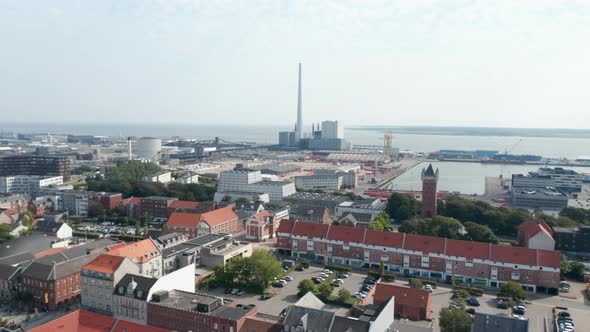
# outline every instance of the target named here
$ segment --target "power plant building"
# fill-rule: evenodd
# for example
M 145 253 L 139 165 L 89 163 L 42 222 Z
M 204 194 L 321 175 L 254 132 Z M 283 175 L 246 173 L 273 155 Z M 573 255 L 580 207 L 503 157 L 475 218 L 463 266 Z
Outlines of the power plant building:
M 137 153 L 138 159 L 145 160 L 153 162 L 158 162 L 160 158 L 162 147 L 160 138 L 147 137 L 143 137 L 138 140 L 137 145 Z

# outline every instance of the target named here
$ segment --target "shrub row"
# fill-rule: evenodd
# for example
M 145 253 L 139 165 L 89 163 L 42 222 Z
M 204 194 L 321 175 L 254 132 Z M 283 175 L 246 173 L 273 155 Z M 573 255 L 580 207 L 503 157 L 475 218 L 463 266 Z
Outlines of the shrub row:
M 352 268 L 346 266 L 334 265 L 325 265 L 325 269 L 329 269 L 333 271 L 344 272 L 350 273 L 352 270 Z
M 454 288 L 456 290 L 460 290 L 462 289 L 467 291 L 470 295 L 475 296 L 482 296 L 484 292 L 483 288 L 465 286 L 459 285 L 455 285 Z
M 439 283 L 433 280 L 426 279 L 414 278 L 409 278 L 408 280 L 410 283 L 410 280 L 415 280 L 419 281 L 424 285 L 429 285 L 433 287 L 433 288 L 437 288 L 438 284 Z

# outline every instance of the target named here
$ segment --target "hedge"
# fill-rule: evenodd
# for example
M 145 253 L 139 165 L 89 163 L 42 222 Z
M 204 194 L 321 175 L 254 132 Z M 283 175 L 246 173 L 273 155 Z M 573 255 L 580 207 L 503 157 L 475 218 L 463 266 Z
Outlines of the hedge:
M 352 270 L 352 268 L 346 266 L 334 265 L 325 265 L 325 269 L 329 269 L 333 271 L 344 272 L 350 273 Z
M 437 288 L 438 284 L 438 282 L 431 280 L 427 279 L 413 278 L 409 278 L 408 281 L 412 280 L 418 280 L 424 285 L 429 285 L 433 287 L 433 288 Z
M 454 289 L 458 290 L 461 289 L 466 290 L 470 295 L 475 296 L 482 296 L 484 292 L 485 291 L 481 288 L 458 285 L 456 285 L 455 284 Z

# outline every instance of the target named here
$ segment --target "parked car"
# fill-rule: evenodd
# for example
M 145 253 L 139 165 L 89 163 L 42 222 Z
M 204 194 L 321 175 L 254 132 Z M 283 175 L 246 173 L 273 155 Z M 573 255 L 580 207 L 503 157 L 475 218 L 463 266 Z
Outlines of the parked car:
M 348 274 L 343 272 L 339 272 L 337 275 L 338 278 L 348 278 Z
M 303 271 L 304 271 L 304 267 L 301 265 L 300 265 L 296 267 L 295 270 L 300 272 Z
M 232 288 L 226 288 L 224 291 L 225 294 L 230 294 L 232 292 Z
M 265 300 L 269 299 L 274 295 L 270 294 L 266 293 L 268 294 L 264 294 L 259 297 L 259 300 Z
M 514 308 L 513 306 L 512 312 L 515 314 L 520 315 L 524 315 L 525 313 L 525 309 L 522 307 L 515 306 Z
M 480 306 L 480 304 L 476 297 L 471 297 L 467 299 L 466 303 L 471 306 Z
M 424 290 L 431 292 L 433 292 L 433 289 L 431 285 L 425 285 L 421 288 Z
M 236 294 L 237 296 L 241 296 L 245 294 L 245 291 L 241 290 L 239 290 Z
M 233 295 L 235 295 L 241 290 L 237 289 L 232 289 L 231 294 Z
M 514 318 L 522 320 L 526 320 L 527 319 L 523 317 L 515 314 L 512 314 L 511 317 Z
M 329 284 L 332 286 L 336 287 L 340 287 L 342 284 L 336 280 L 334 280 Z
M 332 271 L 328 269 L 325 269 L 322 271 L 328 275 L 332 274 L 333 272 Z
M 293 281 L 294 280 L 293 277 L 289 276 L 286 276 L 282 279 L 289 281 Z
M 272 286 L 278 288 L 283 288 L 284 286 L 284 284 L 279 282 L 276 282 L 272 283 Z
M 507 309 L 509 308 L 509 304 L 505 301 L 503 300 L 499 300 L 497 304 L 497 308 L 503 309 Z

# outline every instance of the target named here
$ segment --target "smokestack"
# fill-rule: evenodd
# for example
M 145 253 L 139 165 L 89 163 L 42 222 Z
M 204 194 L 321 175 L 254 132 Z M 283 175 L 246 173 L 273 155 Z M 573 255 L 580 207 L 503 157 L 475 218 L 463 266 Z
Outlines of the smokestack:
M 299 63 L 298 82 L 298 90 L 297 111 L 297 124 L 295 138 L 296 143 L 298 143 L 300 139 L 304 138 L 303 137 L 303 133 L 302 132 L 303 128 L 302 111 L 302 105 L 301 76 L 301 63 Z
M 127 138 L 128 144 L 128 159 L 131 160 L 132 160 L 132 146 L 131 137 L 129 137 Z

